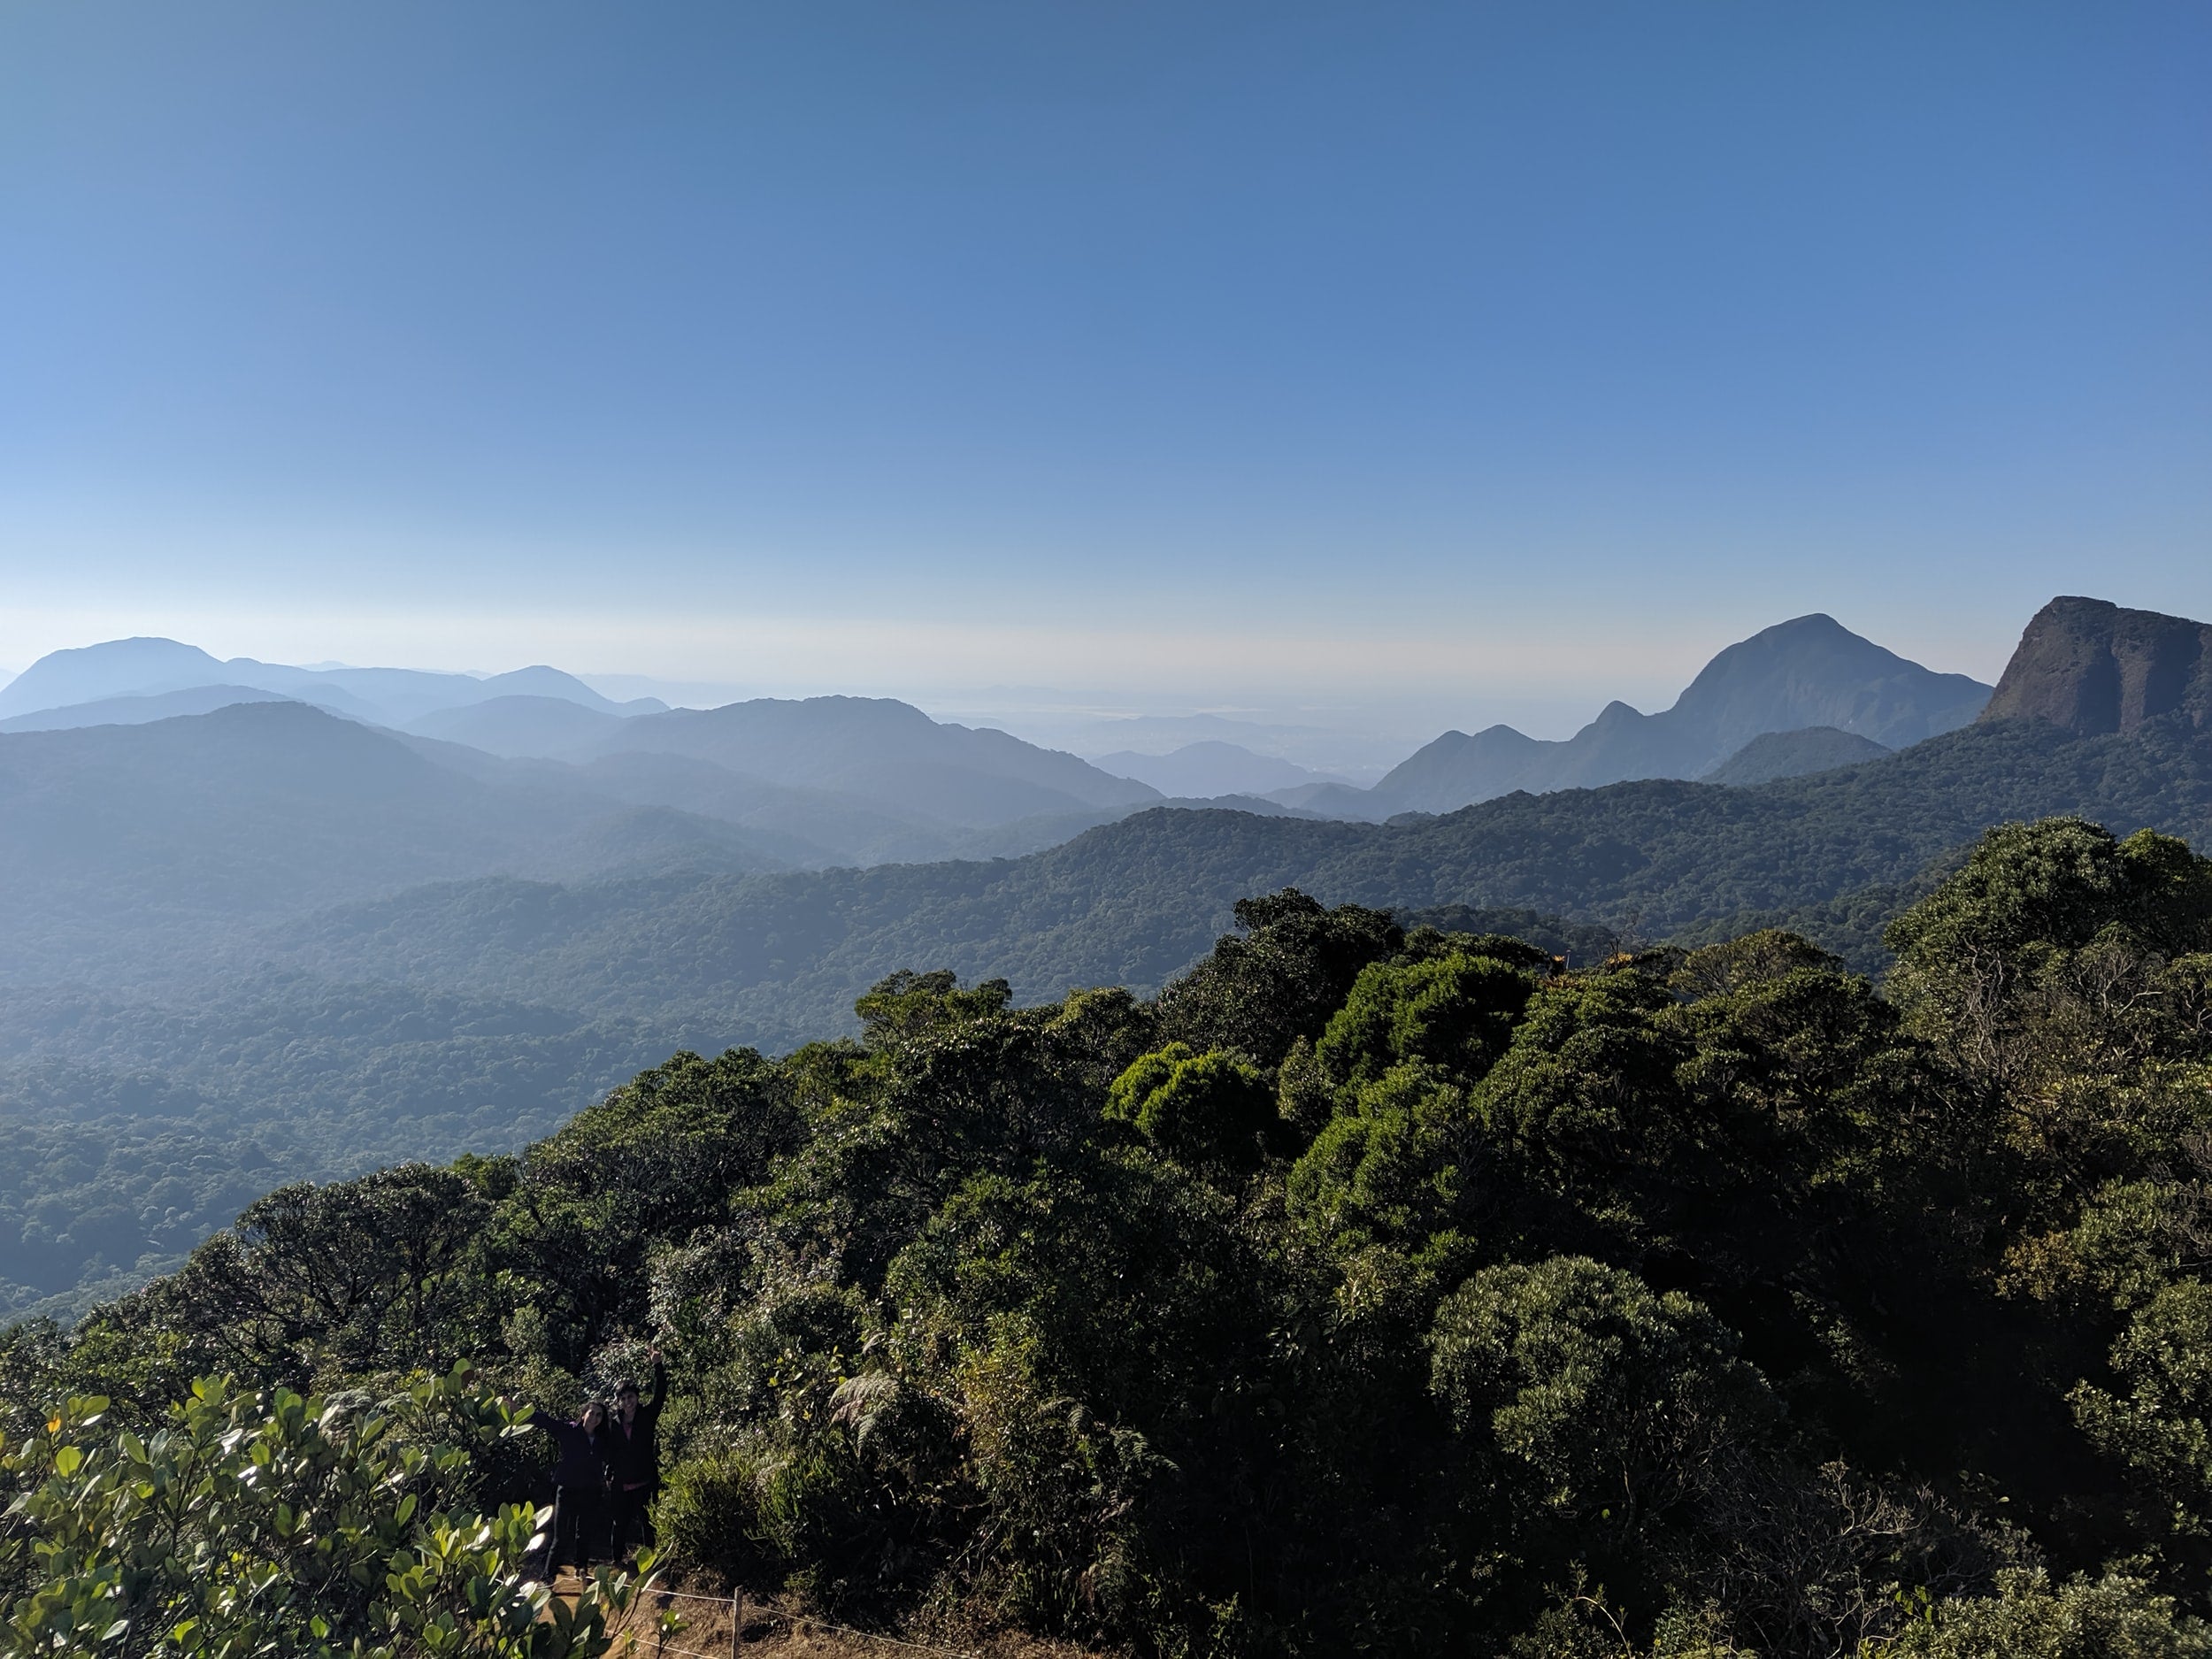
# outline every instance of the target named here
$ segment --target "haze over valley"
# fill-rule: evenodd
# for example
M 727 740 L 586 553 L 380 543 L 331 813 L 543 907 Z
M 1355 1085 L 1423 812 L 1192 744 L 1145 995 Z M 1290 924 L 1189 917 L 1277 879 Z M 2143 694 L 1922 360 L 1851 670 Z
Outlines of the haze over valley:
M 741 5 L 76 1 L 0 12 L 0 1659 L 2212 1659 L 2212 9 L 2153 0 L 2105 6 L 1211 4 Z
M 490 677 L 221 662 L 178 642 L 135 639 L 51 653 L 1 690 L 0 1102 L 38 1146 L 98 1143 L 106 1162 L 171 1142 L 193 1147 L 212 1185 L 188 1204 L 71 1201 L 35 1171 L 11 1203 L 27 1246 L 8 1294 L 19 1307 L 71 1305 L 173 1260 L 239 1200 L 238 1171 L 338 1173 L 394 1158 L 495 1150 L 547 1130 L 630 1072 L 672 1049 L 782 1048 L 854 1027 L 852 1002 L 879 978 L 917 963 L 1008 981 L 1024 1002 L 1101 983 L 1154 991 L 1205 952 L 1240 898 L 1284 886 L 1411 915 L 1492 916 L 1571 955 L 1633 941 L 1714 938 L 1778 917 L 1871 972 L 1884 965 L 1878 929 L 1987 823 L 2064 811 L 2201 840 L 2212 826 L 2201 627 L 2065 598 L 2035 617 L 1999 688 L 1908 662 L 1818 615 L 1778 625 L 1720 653 L 1668 709 L 1647 716 L 1616 702 L 1569 741 L 1544 743 L 1503 728 L 1437 736 L 1365 789 L 1340 780 L 1283 781 L 1293 764 L 1220 739 L 1087 760 L 877 698 L 761 699 L 700 710 L 607 697 L 550 666 Z

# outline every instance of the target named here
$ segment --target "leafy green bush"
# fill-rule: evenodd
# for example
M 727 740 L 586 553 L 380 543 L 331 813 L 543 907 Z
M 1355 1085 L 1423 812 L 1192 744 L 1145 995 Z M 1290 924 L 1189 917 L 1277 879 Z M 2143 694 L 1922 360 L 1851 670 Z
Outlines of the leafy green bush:
M 611 1648 L 608 1620 L 629 1608 L 639 1588 L 632 1578 L 603 1571 L 569 1605 L 526 1572 L 545 1514 L 512 1503 L 487 1517 L 445 1508 L 465 1486 L 472 1446 L 423 1441 L 415 1430 L 459 1425 L 473 1444 L 519 1432 L 518 1420 L 460 1369 L 419 1385 L 392 1408 L 357 1399 L 311 1399 L 281 1389 L 259 1396 L 203 1379 L 150 1436 L 107 1424 L 105 1399 L 72 1397 L 36 1434 L 8 1448 L 0 1468 L 17 1494 L 0 1541 L 0 1624 L 12 1652 L 222 1656 L 261 1653 L 386 1659 L 415 1654 L 505 1659 L 589 1659 Z
M 2043 1571 L 2017 1571 L 2005 1576 L 1995 1596 L 1955 1599 L 1924 1606 L 1922 1615 L 1882 1650 L 1906 1659 L 2199 1659 L 2212 1653 L 2212 1627 L 2181 1612 L 2172 1597 L 2157 1594 L 2144 1578 L 2122 1573 L 2072 1579 L 2055 1589 Z
M 1195 1054 L 1187 1043 L 1176 1042 L 1137 1059 L 1110 1087 L 1102 1116 L 1110 1122 L 1127 1125 L 1163 1153 L 1187 1161 L 1256 1162 L 1278 1119 L 1274 1094 L 1258 1068 L 1242 1056 L 1216 1048 Z

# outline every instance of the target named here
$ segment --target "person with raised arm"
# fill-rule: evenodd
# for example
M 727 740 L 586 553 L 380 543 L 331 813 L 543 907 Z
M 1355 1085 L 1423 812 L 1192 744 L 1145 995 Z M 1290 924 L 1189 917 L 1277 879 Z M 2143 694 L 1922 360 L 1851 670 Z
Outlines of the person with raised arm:
M 652 1392 L 649 1399 L 641 1401 L 635 1380 L 622 1379 L 616 1391 L 616 1407 L 605 1435 L 613 1552 L 618 1561 L 629 1546 L 634 1527 L 640 1543 L 652 1542 L 649 1503 L 660 1483 L 657 1425 L 665 1399 L 666 1376 L 661 1351 L 652 1348 Z
M 595 1549 L 606 1547 L 607 1534 L 610 1424 L 604 1405 L 595 1400 L 588 1403 L 577 1419 L 565 1419 L 545 1412 L 533 1420 L 554 1440 L 558 1455 L 553 1476 L 555 1489 L 555 1522 L 548 1563 L 548 1580 L 557 1578 L 562 1560 L 573 1562 L 580 1578 L 588 1575 Z

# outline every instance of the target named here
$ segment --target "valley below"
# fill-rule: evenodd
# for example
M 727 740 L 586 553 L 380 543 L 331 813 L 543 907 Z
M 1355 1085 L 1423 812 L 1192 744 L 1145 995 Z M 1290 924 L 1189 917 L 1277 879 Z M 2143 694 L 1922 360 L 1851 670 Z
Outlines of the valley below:
M 921 968 L 1005 981 L 1024 1005 L 1100 985 L 1155 994 L 1231 929 L 1238 900 L 1284 888 L 1478 932 L 1513 932 L 1573 961 L 1668 940 L 1699 944 L 1780 925 L 1878 976 L 1883 925 L 1937 881 L 1989 825 L 2061 815 L 2212 842 L 2212 749 L 2187 707 L 2083 715 L 2041 664 L 2055 651 L 2032 627 L 1994 717 L 1889 750 L 1782 724 L 1867 699 L 1846 682 L 1813 705 L 1775 694 L 1763 719 L 1814 760 L 1873 755 L 1743 785 L 1660 778 L 1501 796 L 1379 822 L 1247 797 L 1177 801 L 996 733 L 934 726 L 914 712 L 856 698 L 695 717 L 643 748 L 578 767 L 428 741 L 274 695 L 134 724 L 55 726 L 1 738 L 0 1110 L 27 1151 L 0 1197 L 0 1232 L 19 1240 L 0 1268 L 0 1296 L 19 1311 L 76 1311 L 169 1265 L 277 1175 L 320 1177 L 519 1146 L 671 1051 L 784 1050 L 856 1031 L 854 1000 L 885 975 Z M 1916 671 L 1827 625 L 1809 638 L 1870 672 L 1892 697 Z M 1737 726 L 1698 741 L 1725 749 L 1747 722 L 1743 647 L 1707 672 Z M 1778 683 L 1806 684 L 1793 624 L 1753 642 Z M 2111 627 L 2108 613 L 2062 601 L 2037 627 Z M 444 724 L 505 717 L 511 695 L 461 704 Z M 599 735 L 646 717 L 572 705 Z M 1024 816 L 1052 787 L 1075 816 Z M 876 835 L 876 858 L 818 865 Z M 980 856 L 915 862 L 961 838 Z

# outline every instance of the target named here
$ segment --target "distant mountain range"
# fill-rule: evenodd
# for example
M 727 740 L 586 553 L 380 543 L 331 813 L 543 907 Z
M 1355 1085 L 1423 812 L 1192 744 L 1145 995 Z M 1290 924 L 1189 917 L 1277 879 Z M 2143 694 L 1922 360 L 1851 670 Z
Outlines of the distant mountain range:
M 1706 665 L 1671 708 L 1650 716 L 1615 701 L 1572 738 L 1557 741 L 1533 739 L 1502 724 L 1473 734 L 1448 732 L 1411 756 L 1366 792 L 1313 786 L 1276 798 L 1344 816 L 1380 819 L 1406 810 L 1446 811 L 1517 791 L 1539 794 L 1647 778 L 1697 779 L 1715 772 L 1754 740 L 1770 734 L 1826 726 L 1892 750 L 1958 728 L 1977 717 L 1993 689 L 1964 675 L 1937 673 L 1853 634 L 1828 616 L 1815 614 L 1777 625 L 1723 650 Z M 1802 744 L 1789 751 L 1810 766 L 1835 764 L 1832 750 Z M 1783 751 L 1769 749 L 1769 769 Z
M 163 708 L 156 700 L 163 695 L 221 688 L 285 695 L 352 717 L 396 727 L 438 710 L 517 695 L 550 696 L 612 714 L 664 710 L 668 705 L 652 698 L 614 703 L 571 674 L 541 664 L 489 677 L 375 667 L 303 668 L 242 657 L 221 661 L 196 647 L 167 639 L 140 637 L 61 650 L 44 656 L 0 689 L 0 722 L 42 711 L 80 710 L 89 704 L 109 704 L 109 720 L 70 719 L 66 724 L 129 723 L 200 710 Z M 35 729 L 12 723 L 0 729 Z
M 782 1046 L 843 1029 L 856 993 L 902 966 L 1008 977 L 1024 998 L 1094 982 L 1155 987 L 1206 949 L 1240 897 L 1282 887 L 1539 937 L 1559 951 L 1788 924 L 1876 968 L 1880 925 L 1990 823 L 2065 811 L 2212 841 L 2212 629 L 2090 600 L 2060 599 L 2039 613 L 1977 720 L 1913 742 L 1983 688 L 1909 665 L 1820 618 L 1784 625 L 1722 655 L 1666 714 L 1616 720 L 1709 780 L 1652 779 L 1494 797 L 1440 816 L 1401 809 L 1394 822 L 1332 821 L 1278 801 L 1179 802 L 1078 759 L 879 700 L 837 698 L 631 713 L 530 688 L 450 702 L 388 730 L 244 683 L 236 663 L 198 663 L 205 685 L 125 689 L 86 666 L 196 664 L 183 646 L 42 660 L 27 696 L 97 693 L 32 715 L 48 729 L 0 733 L 0 1120 L 27 1129 L 95 1121 L 118 1147 L 129 1124 L 188 1124 L 219 1194 L 224 1159 L 277 1156 L 290 1173 L 513 1143 L 672 1044 Z M 57 1227 L 41 1248 L 54 1276 L 124 1271 L 130 1260 Z M 201 1207 L 111 1222 L 165 1251 L 206 1225 Z M 364 703 L 383 682 L 313 687 Z M 168 718 L 88 725 L 115 706 Z M 1595 753 L 1588 733 L 1548 750 Z
M 1341 784 L 1345 782 L 1288 760 L 1256 752 L 1240 744 L 1217 740 L 1207 740 L 1185 744 L 1161 755 L 1125 750 L 1092 757 L 1093 764 L 1110 773 L 1140 780 L 1165 795 L 1201 799 L 1234 794 L 1262 795 L 1317 784 Z
M 748 1039 L 774 1046 L 820 1031 L 872 978 L 901 966 L 951 966 L 968 975 L 1007 974 L 1025 998 L 1104 981 L 1154 987 L 1204 949 L 1237 898 L 1292 882 L 1324 898 L 1420 910 L 1454 905 L 1551 916 L 1647 940 L 1787 921 L 1877 966 L 1880 923 L 1984 827 L 2009 819 L 2078 812 L 2124 833 L 2147 826 L 2212 842 L 2212 731 L 2188 679 L 2125 731 L 2106 730 L 2093 709 L 2067 723 L 1993 710 L 1967 727 L 1842 767 L 1751 784 L 1645 780 L 1540 795 L 1518 793 L 1439 817 L 1413 816 L 1388 825 L 1265 818 L 1233 811 L 1148 810 L 1014 862 L 783 874 L 663 875 L 544 887 L 494 879 L 327 911 L 283 933 L 284 961 L 318 973 L 384 979 L 585 1009 L 595 1018 L 696 1018 L 722 1008 Z M 1873 741 L 1830 727 L 1747 744 L 1737 757 L 1749 764 L 1777 747 L 1874 749 Z M 624 942 L 641 933 L 658 941 L 654 960 L 616 985 L 599 964 L 634 956 Z M 528 916 L 488 952 L 480 915 Z M 2108 608 L 2115 638 L 2126 638 L 2132 615 Z M 2046 611 L 2022 649 L 2032 658 L 2047 625 Z
M 992 730 L 938 724 L 905 703 L 873 698 L 761 699 L 710 710 L 672 710 L 649 697 L 618 704 L 565 672 L 541 665 L 487 678 L 381 668 L 301 668 L 237 657 L 226 662 L 174 640 L 134 639 L 50 653 L 0 691 L 0 734 L 157 724 L 250 703 L 291 699 L 342 718 L 435 741 L 422 755 L 484 782 L 557 793 L 569 804 L 563 823 L 620 806 L 693 811 L 759 832 L 754 852 L 800 865 L 1027 851 L 1164 797 L 1156 789 Z M 565 768 L 499 772 L 450 751 L 454 744 L 502 760 L 564 761 Z M 1256 810 L 1295 810 L 1256 800 Z
M 1241 810 L 1263 816 L 1330 816 L 1328 790 L 1358 802 L 1336 816 L 1373 818 L 1576 779 L 1701 774 L 1740 788 L 1872 763 L 1985 710 L 1985 721 L 2040 719 L 2085 736 L 2126 734 L 2170 718 L 2201 722 L 2212 708 L 2212 634 L 2197 623 L 2064 597 L 2038 613 L 1997 691 L 1909 663 L 1818 616 L 1778 625 L 1718 654 L 1669 710 L 1647 717 L 1616 703 L 1571 741 L 1543 744 L 1502 727 L 1437 739 L 1369 791 L 1312 783 L 1253 798 L 1291 766 L 1214 739 L 1117 761 L 1156 771 L 1157 787 L 991 730 L 937 723 L 905 703 L 868 698 L 761 699 L 702 711 L 616 705 L 557 669 L 537 667 L 486 680 L 386 669 L 302 669 L 214 657 L 174 641 L 135 640 L 52 654 L 0 692 L 0 709 L 77 698 L 11 714 L 0 746 L 0 888 L 16 972 L 44 974 L 111 926 L 116 941 L 201 927 L 216 917 L 270 917 L 387 894 L 424 881 L 495 876 L 564 879 L 684 867 L 713 875 L 1033 852 L 1231 773 Z M 285 698 L 394 710 L 445 698 L 392 732 Z
M 578 772 L 565 781 L 588 793 L 724 819 L 760 835 L 757 849 L 802 866 L 1029 851 L 1162 800 L 1225 800 L 1253 810 L 1381 821 L 1406 810 L 1444 811 L 1517 790 L 1539 793 L 1652 776 L 1751 782 L 1846 764 L 1964 724 L 1991 692 L 1965 676 L 1933 673 L 1815 615 L 1777 626 L 1719 653 L 1669 710 L 1648 716 L 1615 702 L 1571 740 L 1538 741 L 1504 726 L 1440 735 L 1367 789 L 1232 740 L 1278 731 L 1210 715 L 1115 722 L 1141 744 L 1084 761 L 989 729 L 935 722 L 904 703 L 868 698 L 758 699 L 708 710 L 669 710 L 651 698 L 616 704 L 574 677 L 543 664 L 488 678 L 380 668 L 305 668 L 214 657 L 173 640 L 134 639 L 50 654 L 0 691 L 0 733 L 152 722 L 278 696 L 505 760 L 558 762 Z M 1747 742 L 1824 729 L 1842 735 L 1765 742 L 1755 757 L 1733 760 Z
M 205 714 L 127 725 L 67 725 L 0 736 L 0 980 L 47 983 L 57 972 L 114 983 L 197 974 L 247 949 L 238 931 L 437 881 L 729 879 L 826 866 L 1031 855 L 1152 806 L 1199 805 L 993 730 L 941 724 L 899 702 L 835 697 L 624 714 L 534 690 L 449 704 L 413 722 L 438 737 L 380 729 L 261 692 Z M 1962 707 L 1987 704 L 1983 726 L 2036 724 L 2093 739 L 2202 723 L 2212 706 L 2212 658 L 2201 625 L 2062 598 L 2034 618 L 1993 702 L 1972 680 L 1920 669 L 1819 618 L 1799 618 L 1723 652 L 1663 715 L 1604 715 L 1573 741 L 1544 746 L 1555 766 L 1601 772 L 1628 764 L 1606 733 L 1640 733 L 1646 764 L 1662 749 L 1728 787 L 1681 797 L 1731 823 L 1798 797 L 1772 793 L 1794 777 L 1815 801 L 1866 795 L 1889 768 L 1901 802 L 1944 800 L 1939 828 L 1911 843 L 1909 863 L 1952 844 L 1992 814 L 2137 798 L 2077 780 L 2016 791 L 1944 760 L 1985 751 L 1883 743 L 1952 722 Z M 139 641 L 43 659 L 22 678 L 73 693 L 146 670 L 235 669 L 174 642 Z M 1414 862 L 1402 902 L 1548 905 L 1609 926 L 1619 917 L 1604 887 L 1432 879 Z M 1799 863 L 1780 889 L 1734 895 L 1687 872 L 1654 923 L 1678 928 L 1735 909 L 1834 896 Z M 1449 738 L 1425 749 L 1374 789 L 1387 803 L 1442 801 L 1474 784 Z M 1511 809 L 1547 824 L 1595 823 L 1586 790 L 1565 802 Z M 1231 796 L 1234 823 L 1319 817 L 1273 801 Z M 1638 828 L 1601 856 L 1607 868 L 1646 869 L 1649 830 Z M 350 670 L 357 692 L 423 689 L 404 671 Z M 2128 813 L 2194 830 L 2184 804 L 2159 809 L 2154 792 Z M 1823 714 L 1854 719 L 1865 732 L 1827 722 L 1740 736 L 1750 726 Z M 120 698 L 219 701 L 231 694 L 219 686 Z M 1574 830 L 1575 860 L 1594 856 L 1587 826 Z M 1864 831 L 1885 848 L 1898 839 L 1877 822 Z M 557 670 L 502 678 L 558 684 Z

